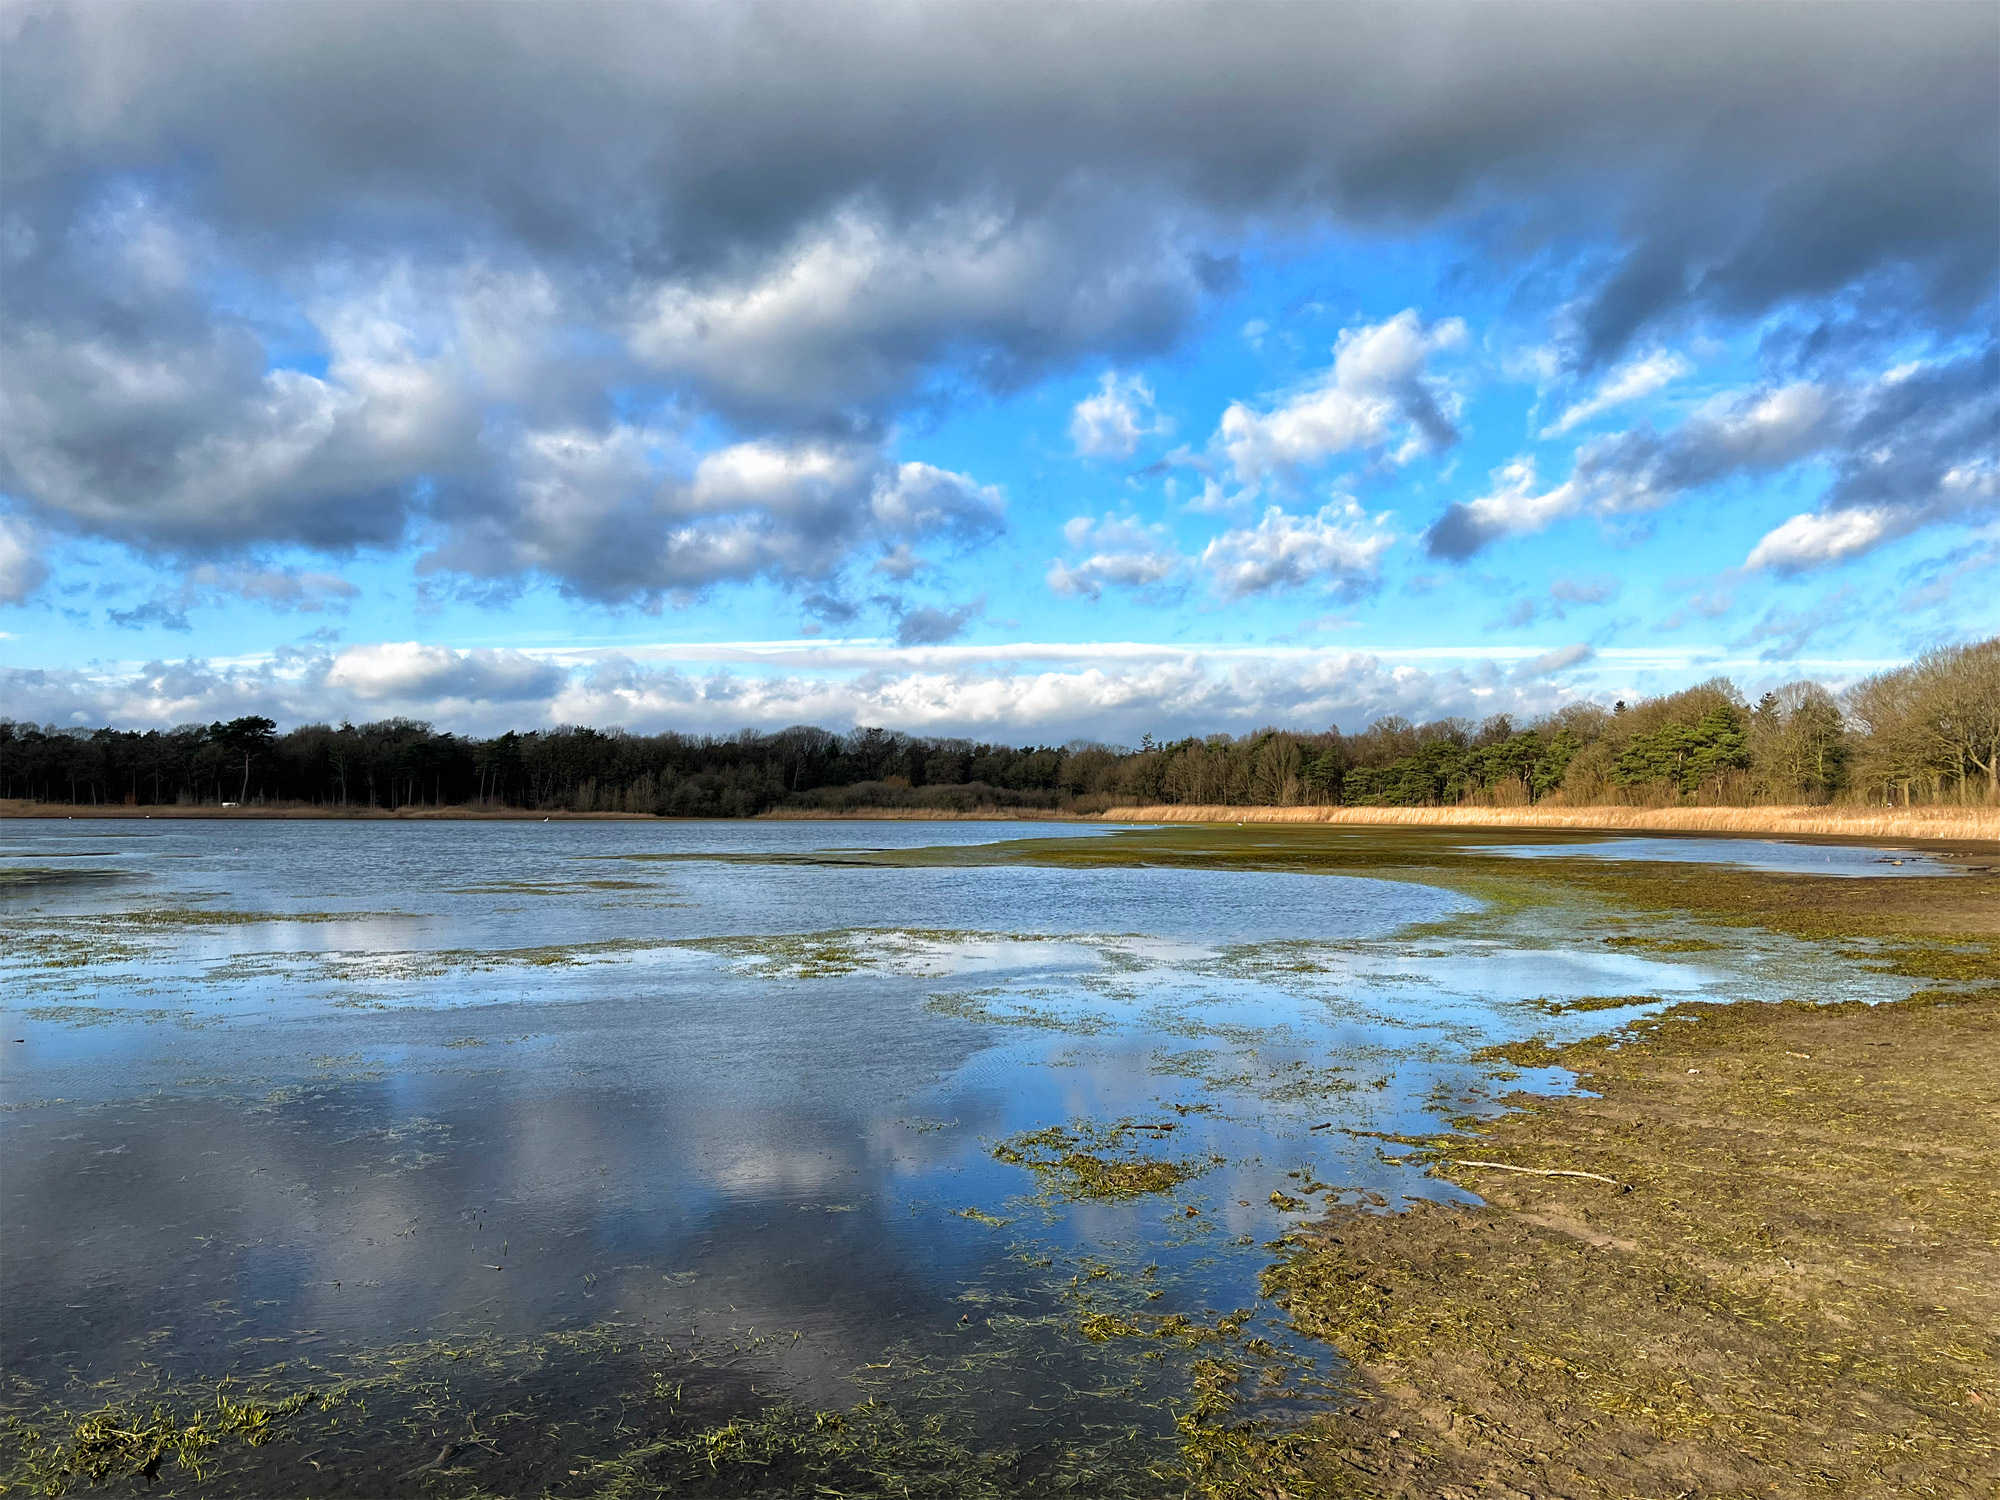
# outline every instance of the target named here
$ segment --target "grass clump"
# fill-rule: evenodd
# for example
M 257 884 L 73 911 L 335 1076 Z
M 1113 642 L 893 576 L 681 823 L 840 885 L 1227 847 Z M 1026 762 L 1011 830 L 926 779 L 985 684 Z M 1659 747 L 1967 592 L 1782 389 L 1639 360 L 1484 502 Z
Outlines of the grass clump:
M 1053 1126 L 1012 1136 L 991 1148 L 994 1158 L 1027 1169 L 1038 1177 L 1044 1194 L 1054 1202 L 1123 1201 L 1170 1192 L 1220 1163 L 1221 1157 L 1165 1158 L 1146 1155 L 1132 1148 L 1136 1137 L 1156 1141 L 1180 1127 L 1174 1122 L 1146 1123 L 1124 1120 L 1105 1124 L 1081 1120 L 1072 1127 Z

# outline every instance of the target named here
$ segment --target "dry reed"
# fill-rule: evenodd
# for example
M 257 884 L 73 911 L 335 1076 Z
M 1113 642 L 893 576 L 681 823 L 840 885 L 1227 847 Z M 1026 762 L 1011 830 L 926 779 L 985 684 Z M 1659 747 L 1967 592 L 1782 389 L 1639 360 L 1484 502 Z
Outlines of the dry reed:
M 1118 808 L 1096 815 L 1101 821 L 1188 823 L 1305 823 L 1455 827 L 1493 827 L 1828 836 L 1893 839 L 2000 842 L 2000 807 L 1938 807 L 1890 808 L 1822 806 L 1714 807 L 1419 808 L 1405 807 L 1237 807 L 1213 805 L 1164 805 Z

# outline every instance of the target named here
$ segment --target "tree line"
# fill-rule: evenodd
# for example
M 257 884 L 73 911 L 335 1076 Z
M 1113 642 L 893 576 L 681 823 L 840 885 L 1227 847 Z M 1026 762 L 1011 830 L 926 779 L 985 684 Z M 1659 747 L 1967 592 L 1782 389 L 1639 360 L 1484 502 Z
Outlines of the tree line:
M 452 806 L 736 817 L 776 810 L 1096 810 L 1144 804 L 1447 806 L 1451 805 L 1894 802 L 2000 803 L 2000 638 L 1937 649 L 1836 695 L 1818 683 L 1800 680 L 1749 703 L 1727 677 L 1635 703 L 1575 703 L 1534 721 L 1382 718 L 1356 733 L 1266 730 L 1117 748 L 1089 742 L 1017 746 L 863 728 L 843 734 L 809 726 L 717 736 L 564 727 L 473 738 L 402 717 L 362 724 L 308 724 L 280 734 L 273 720 L 254 716 L 164 730 L 70 729 L 0 720 L 0 797 L 43 803 L 157 805 L 301 804 L 329 808 Z

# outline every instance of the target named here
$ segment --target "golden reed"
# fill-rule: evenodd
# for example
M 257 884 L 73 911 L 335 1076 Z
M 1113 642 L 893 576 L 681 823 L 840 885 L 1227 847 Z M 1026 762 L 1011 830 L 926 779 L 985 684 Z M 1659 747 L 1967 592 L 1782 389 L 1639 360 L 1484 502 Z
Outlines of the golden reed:
M 1163 805 L 1115 808 L 1094 816 L 1100 821 L 1199 823 L 1306 823 L 1706 832 L 1763 835 L 1849 836 L 1862 838 L 2000 842 L 2000 808 L 1943 806 L 1902 808 L 1812 806 L 1639 808 L 1635 807 L 1491 808 L 1322 807 L 1236 807 L 1213 805 Z

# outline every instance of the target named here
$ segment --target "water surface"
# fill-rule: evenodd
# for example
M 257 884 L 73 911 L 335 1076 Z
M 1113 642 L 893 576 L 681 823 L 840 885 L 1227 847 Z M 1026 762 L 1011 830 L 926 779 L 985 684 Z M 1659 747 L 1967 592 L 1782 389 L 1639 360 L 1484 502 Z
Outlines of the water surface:
M 1795 945 L 1658 957 L 1553 930 L 1453 935 L 1478 903 L 1426 883 L 1247 870 L 858 863 L 842 852 L 1101 836 L 1077 825 L 159 822 L 15 822 L 0 827 L 5 1004 L 0 1322 L 9 1374 L 47 1392 L 161 1369 L 190 1379 L 442 1341 L 617 1328 L 677 1349 L 725 1342 L 748 1383 L 730 1400 L 844 1407 L 885 1389 L 886 1371 L 954 1371 L 950 1398 L 987 1441 L 1065 1441 L 1111 1412 L 1138 1434 L 1168 1434 L 1184 1360 L 1144 1360 L 1075 1334 L 1094 1309 L 1212 1321 L 1237 1309 L 1301 1367 L 1334 1374 L 1324 1351 L 1301 1347 L 1256 1292 L 1272 1238 L 1329 1203 L 1463 1196 L 1387 1140 L 1497 1107 L 1479 1048 L 1531 1034 L 1578 1035 L 1675 999 L 1809 993 L 1826 961 Z M 1180 1162 L 1191 1175 L 1163 1194 L 1077 1202 L 994 1149 L 1048 1127 L 1097 1133 L 1119 1153 Z M 1900 995 L 1906 983 L 1856 969 L 1844 994 Z M 1553 1069 L 1505 1086 L 1569 1088 Z M 1128 1363 L 1084 1381 L 1086 1359 Z

